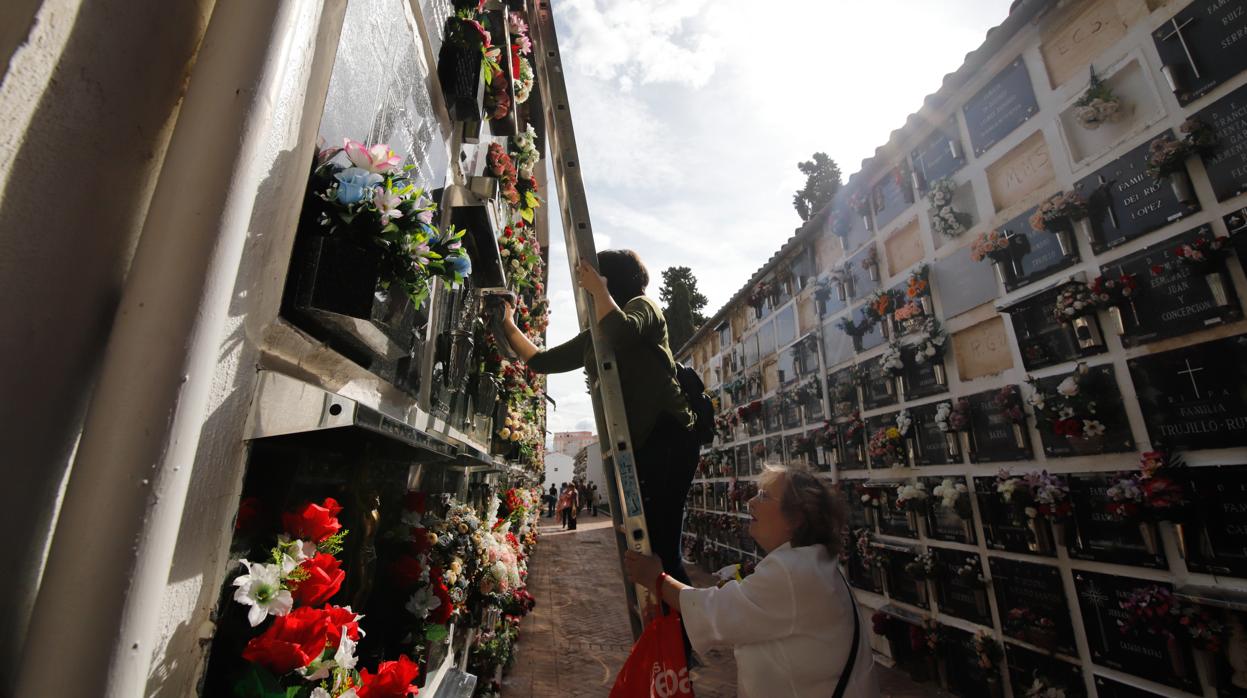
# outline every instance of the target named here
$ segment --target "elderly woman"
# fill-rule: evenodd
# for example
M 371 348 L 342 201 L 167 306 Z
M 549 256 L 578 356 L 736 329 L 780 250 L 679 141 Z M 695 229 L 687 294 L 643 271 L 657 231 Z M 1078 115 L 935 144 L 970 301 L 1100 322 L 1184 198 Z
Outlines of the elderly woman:
M 718 588 L 692 588 L 664 574 L 659 559 L 629 551 L 625 563 L 629 578 L 655 592 L 662 585 L 662 598 L 680 613 L 693 648 L 700 652 L 719 646 L 732 646 L 737 662 L 739 695 L 751 698 L 867 698 L 879 695 L 868 638 L 847 583 L 837 564 L 845 518 L 843 503 L 834 495 L 827 482 L 803 471 L 768 465 L 760 479 L 757 495 L 749 501 L 750 534 L 767 553 L 750 576 Z

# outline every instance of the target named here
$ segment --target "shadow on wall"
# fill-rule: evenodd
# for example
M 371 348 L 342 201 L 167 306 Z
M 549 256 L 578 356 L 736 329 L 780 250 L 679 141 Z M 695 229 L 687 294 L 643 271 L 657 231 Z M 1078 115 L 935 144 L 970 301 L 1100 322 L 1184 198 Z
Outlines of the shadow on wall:
M 18 144 L 0 169 L 0 296 L 6 300 L 5 329 L 0 335 L 0 388 L 9 398 L 0 405 L 0 451 L 7 455 L 6 484 L 16 495 L 0 511 L 0 529 L 8 532 L 11 574 L 0 575 L 0 616 L 8 620 L 0 631 L 0 686 L 12 686 L 55 512 L 123 282 L 140 231 L 185 82 L 211 10 L 212 0 L 168 4 L 162 0 L 45 0 L 19 0 L 1 12 L 10 28 L 0 33 L 0 57 L 9 68 L 0 87 L 0 112 L 11 115 L 0 127 L 0 144 Z

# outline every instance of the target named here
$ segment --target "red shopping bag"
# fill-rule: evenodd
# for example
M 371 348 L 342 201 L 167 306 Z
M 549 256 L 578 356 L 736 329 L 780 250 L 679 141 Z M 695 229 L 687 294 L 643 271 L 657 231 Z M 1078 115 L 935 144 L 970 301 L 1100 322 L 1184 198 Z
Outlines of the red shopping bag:
M 644 629 L 619 673 L 608 698 L 653 698 L 694 697 L 687 667 L 680 616 L 676 613 L 665 611 L 662 604 L 660 587 L 658 606 L 659 611 Z

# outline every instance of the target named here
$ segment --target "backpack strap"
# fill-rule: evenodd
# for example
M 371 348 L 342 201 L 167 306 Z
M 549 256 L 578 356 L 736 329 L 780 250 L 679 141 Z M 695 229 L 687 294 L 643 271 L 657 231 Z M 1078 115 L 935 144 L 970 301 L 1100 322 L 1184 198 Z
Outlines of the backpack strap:
M 854 622 L 854 629 L 852 643 L 845 666 L 840 675 L 838 683 L 833 694 L 833 698 L 844 698 L 850 678 L 855 665 L 856 657 L 859 651 L 860 633 L 860 617 L 856 602 L 852 597 L 851 589 L 845 579 L 842 571 L 837 567 L 838 572 L 845 583 L 845 587 L 849 592 L 853 610 Z

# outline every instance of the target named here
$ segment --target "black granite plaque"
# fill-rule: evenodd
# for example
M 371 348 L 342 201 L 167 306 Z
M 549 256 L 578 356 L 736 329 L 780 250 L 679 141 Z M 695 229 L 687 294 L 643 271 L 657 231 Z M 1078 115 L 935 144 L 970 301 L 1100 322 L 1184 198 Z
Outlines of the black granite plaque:
M 860 410 L 853 368 L 849 367 L 828 374 L 828 380 L 829 402 L 834 420 L 847 418 L 855 411 Z
M 1059 321 L 1054 317 L 1055 298 L 1062 288 L 1058 286 L 1022 300 L 1002 309 L 1009 314 L 1025 368 L 1029 371 L 1106 352 L 1104 344 L 1084 349 L 1080 348 L 1070 325 Z
M 895 379 L 892 374 L 882 369 L 881 358 L 875 358 L 865 364 L 867 377 L 863 387 L 864 409 L 869 411 L 896 404 L 898 399 L 895 388 Z
M 1051 650 L 1077 657 L 1066 598 L 1060 572 L 1056 567 L 990 557 L 991 578 L 1003 624 L 1004 635 L 1032 644 L 1046 650 Z
M 946 675 L 950 691 L 955 695 L 965 698 L 1003 698 L 1002 679 L 998 668 L 984 669 L 978 665 L 978 657 L 973 633 L 948 625 L 940 625 L 940 631 L 943 638 L 941 656 L 946 662 Z M 989 676 L 993 677 L 995 693 L 989 684 Z
M 946 369 L 937 373 L 936 367 L 937 363 L 943 370 L 944 364 L 943 358 L 921 362 L 915 360 L 915 345 L 906 345 L 903 349 L 905 360 L 904 378 L 905 382 L 905 400 L 914 400 L 944 393 L 948 391 Z M 946 346 L 952 342 L 946 341 Z M 942 383 L 939 378 L 944 378 Z
M 1038 107 L 1027 68 L 1021 56 L 999 73 L 964 105 L 963 110 L 974 153 L 977 158 L 1038 112 Z
M 1073 510 L 1072 529 L 1067 532 L 1069 542 L 1068 553 L 1071 558 L 1093 560 L 1161 569 L 1167 568 L 1164 552 L 1160 547 L 1154 555 L 1147 551 L 1138 523 L 1124 519 L 1108 511 L 1109 500 L 1106 493 L 1112 483 L 1111 474 L 1080 474 L 1067 476 Z
M 1195 118 L 1213 129 L 1216 135 L 1216 145 L 1207 153 L 1201 155 L 1208 178 L 1218 201 L 1224 201 L 1247 191 L 1247 85 L 1244 85 L 1196 114 Z
M 1241 448 L 1247 445 L 1247 334 L 1133 359 L 1128 363 L 1152 444 L 1163 443 L 1170 449 L 1183 450 L 1226 448 Z
M 923 192 L 928 191 L 931 184 L 937 180 L 951 176 L 965 165 L 965 159 L 960 143 L 958 126 L 955 118 L 951 118 L 942 129 L 935 130 L 911 152 L 911 159 Z
M 801 406 L 800 402 L 791 394 L 780 396 L 783 428 L 788 430 L 802 426 Z
M 981 564 L 979 554 L 955 550 L 931 547 L 930 550 L 939 565 L 939 575 L 935 583 L 940 612 L 988 626 L 992 624 L 987 586 L 978 582 L 976 578 L 968 578 L 957 574 L 957 570 L 973 564 Z M 980 566 L 980 575 L 985 575 Z
M 856 588 L 880 594 L 884 593 L 882 581 L 883 575 L 881 569 L 873 569 L 870 565 L 866 564 L 858 553 L 855 541 L 851 541 L 850 556 L 848 568 L 850 584 Z
M 841 482 L 841 496 L 847 504 L 849 528 L 854 531 L 862 528 L 872 528 L 866 516 L 865 506 L 853 488 L 854 481 L 846 480 Z M 846 540 L 846 545 L 852 546 L 855 542 L 851 537 Z
M 1034 458 L 1029 432 L 1025 424 L 1015 425 L 1006 412 L 996 405 L 999 390 L 991 390 L 967 396 L 970 405 L 971 463 L 988 463 L 1027 460 Z
M 886 551 L 888 581 L 887 585 L 889 598 L 925 609 L 929 607 L 928 593 L 929 589 L 925 579 L 915 577 L 905 570 L 905 566 L 916 558 L 915 552 L 889 547 Z
M 1082 418 L 1089 418 L 1101 422 L 1105 429 L 1102 435 L 1094 437 L 1070 437 L 1053 434 L 1051 429 L 1041 425 L 1039 429 L 1041 441 L 1045 454 L 1050 457 L 1068 457 L 1093 454 L 1130 452 L 1135 450 L 1135 445 L 1112 365 L 1103 365 L 1090 367 L 1087 374 L 1080 380 L 1081 390 L 1097 395 L 1095 415 L 1076 415 Z M 1058 385 L 1067 378 L 1068 374 L 1059 374 L 1039 379 L 1036 384 L 1046 393 L 1056 395 Z
M 905 210 L 914 202 L 914 198 L 909 170 L 906 166 L 898 166 L 889 172 L 872 187 L 872 203 L 877 229 L 881 229 L 893 220 Z
M 935 489 L 941 486 L 945 480 L 950 480 L 955 484 L 970 485 L 963 476 L 954 476 L 944 477 L 936 476 L 920 478 L 929 496 L 928 501 L 930 505 L 926 515 L 927 537 L 931 539 L 971 544 L 976 544 L 977 540 L 972 516 L 963 520 L 961 513 L 969 514 L 971 510 L 970 498 L 974 495 L 969 491 L 962 493 L 957 503 L 962 507 L 960 514 L 957 509 L 943 506 L 941 497 L 935 495 Z
M 916 526 L 911 527 L 906 511 L 899 509 L 895 506 L 896 496 L 896 483 L 891 483 L 881 488 L 882 496 L 879 510 L 879 529 L 881 533 L 894 536 L 910 538 L 917 538 L 918 532 Z
M 918 441 L 918 465 L 944 465 L 956 462 L 962 462 L 960 456 L 955 459 L 949 456 L 946 438 L 944 432 L 940 430 L 935 420 L 935 416 L 939 403 L 933 403 L 910 408 Z
M 1014 274 L 1005 283 L 1006 291 L 1012 291 L 1027 285 L 1072 265 L 1079 260 L 1077 248 L 1070 236 L 1070 244 L 1063 255 L 1058 235 L 1044 231 L 1036 231 L 1030 226 L 1029 219 L 1036 209 L 1032 208 L 1005 223 L 999 227 L 1001 234 L 1009 237 L 1018 236 L 1022 241 L 1014 243 L 1012 263 Z
M 978 477 L 974 479 L 975 489 L 987 547 L 991 549 L 1042 556 L 1055 557 L 1055 545 L 1050 552 L 1035 551 L 1031 549 L 1031 542 L 1036 539 L 1029 527 L 1030 521 L 1014 502 L 1004 504 L 996 493 L 995 477 Z M 1041 519 L 1034 522 L 1036 526 L 1048 526 L 1047 522 Z
M 1094 681 L 1098 698 L 1159 698 L 1162 694 L 1155 693 L 1136 687 L 1121 683 L 1100 675 L 1095 675 Z
M 1143 632 L 1127 633 L 1119 628 L 1118 621 L 1129 618 L 1120 605 L 1138 590 L 1154 586 L 1172 590 L 1169 584 L 1077 571 L 1073 575 L 1092 662 L 1193 693 L 1199 688 L 1192 656 L 1184 643 Z
M 842 470 L 859 470 L 867 468 L 866 455 L 866 435 L 864 426 L 857 422 L 843 422 L 837 425 L 840 434 L 841 452 L 841 458 L 838 468 Z
M 1193 519 L 1182 529 L 1187 567 L 1192 571 L 1241 577 L 1247 577 L 1247 466 L 1190 467 L 1187 472 L 1197 505 L 1193 510 Z
M 1026 696 L 1028 691 L 1038 679 L 1046 686 L 1060 690 L 1065 698 L 1082 698 L 1086 696 L 1085 685 L 1081 670 L 1078 666 L 1054 657 L 1029 650 L 1006 641 L 1005 652 L 1009 668 L 1009 677 L 1014 696 Z
M 1224 306 L 1218 301 L 1208 278 L 1178 257 L 1177 252 L 1180 246 L 1201 236 L 1208 237 L 1213 234 L 1207 224 L 1129 255 L 1101 268 L 1101 272 L 1115 278 L 1124 273 L 1134 275 L 1138 289 L 1131 303 L 1121 308 L 1125 333 L 1122 337 L 1122 346 L 1131 347 L 1166 338 L 1187 334 L 1241 318 L 1242 312 L 1234 289 L 1227 274 L 1221 272 L 1211 283 L 1220 282 L 1226 294 Z
M 1162 72 L 1172 75 L 1176 84 L 1171 84 L 1179 103 L 1184 106 L 1201 97 L 1247 68 L 1247 15 L 1240 0 L 1195 0 L 1154 31 L 1152 36 L 1162 64 Z
M 1133 149 L 1121 157 L 1078 181 L 1074 188 L 1088 201 L 1090 213 L 1089 218 L 1093 233 L 1092 248 L 1097 254 L 1180 220 L 1200 210 L 1199 204 L 1190 205 L 1179 202 L 1167 180 L 1156 180 L 1146 172 L 1150 140 Z

